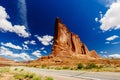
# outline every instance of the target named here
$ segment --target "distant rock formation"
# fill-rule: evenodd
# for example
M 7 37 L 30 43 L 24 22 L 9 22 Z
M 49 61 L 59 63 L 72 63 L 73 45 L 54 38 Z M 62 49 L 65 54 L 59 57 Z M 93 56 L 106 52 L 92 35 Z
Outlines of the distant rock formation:
M 0 57 L 0 61 L 11 61 L 2 57 Z
M 86 45 L 83 43 L 82 42 L 79 37 L 79 36 L 69 31 L 67 27 L 65 27 L 67 26 L 63 24 L 61 20 L 57 17 L 56 19 L 54 31 L 54 38 L 53 42 L 52 51 L 50 55 L 45 57 L 41 57 L 41 59 L 45 59 L 57 57 L 63 57 L 61 58 L 66 57 L 72 57 L 81 58 L 82 60 L 82 58 L 86 59 L 84 58 L 93 59 L 100 58 L 97 54 L 95 50 L 89 51 Z

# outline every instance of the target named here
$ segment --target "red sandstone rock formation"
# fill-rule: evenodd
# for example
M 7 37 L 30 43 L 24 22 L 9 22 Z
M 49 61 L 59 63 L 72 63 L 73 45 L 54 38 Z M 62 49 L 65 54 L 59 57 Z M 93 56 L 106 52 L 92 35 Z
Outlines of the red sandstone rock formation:
M 79 37 L 79 36 L 69 31 L 68 29 L 62 22 L 59 18 L 56 18 L 55 26 L 54 35 L 54 41 L 52 49 L 52 55 L 54 56 L 69 57 L 75 57 L 73 56 L 81 58 L 79 57 L 83 56 L 87 56 L 93 58 L 99 58 L 99 57 L 95 51 L 89 51 L 86 45 L 82 43 L 82 42 Z
M 82 42 L 79 37 L 79 36 L 69 31 L 65 24 L 63 24 L 61 20 L 58 18 L 56 18 L 54 34 L 54 38 L 53 42 L 52 51 L 50 55 L 45 57 L 41 57 L 41 59 L 48 59 L 56 57 L 63 57 L 61 58 L 67 57 L 67 58 L 71 57 L 82 58 L 80 59 L 85 58 L 92 59 L 101 58 L 97 55 L 96 51 L 93 50 L 91 51 L 88 50 L 87 46 L 83 43 Z

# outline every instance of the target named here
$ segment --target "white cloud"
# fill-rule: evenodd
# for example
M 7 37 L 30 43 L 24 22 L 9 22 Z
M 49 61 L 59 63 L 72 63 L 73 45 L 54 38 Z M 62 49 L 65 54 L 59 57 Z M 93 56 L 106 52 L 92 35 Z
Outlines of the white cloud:
M 110 58 L 120 58 L 120 54 L 112 54 L 107 56 Z
M 105 54 L 108 52 L 106 51 L 100 51 L 100 53 Z
M 0 31 L 5 32 L 12 32 L 17 34 L 18 36 L 23 37 L 25 38 L 30 36 L 31 34 L 26 31 L 26 27 L 25 26 L 17 25 L 12 25 L 12 23 L 6 19 L 10 18 L 9 17 L 4 7 L 0 6 Z
M 110 44 L 110 42 L 105 42 L 105 44 Z
M 96 16 L 95 20 L 97 23 L 99 21 L 97 17 Z
M 45 50 L 42 51 L 45 53 L 47 53 L 47 51 Z
M 42 44 L 46 46 L 51 45 L 52 45 L 53 36 L 47 35 L 41 37 L 37 35 L 34 36 L 37 37 L 37 38 Z
M 29 50 L 29 47 L 27 45 L 23 44 L 22 45 L 24 50 Z
M 117 2 L 113 2 L 110 6 L 106 13 L 105 14 L 101 19 L 100 22 L 101 24 L 100 29 L 104 31 L 112 30 L 113 28 L 115 30 L 120 29 L 120 0 L 117 0 Z
M 24 41 L 24 44 L 29 44 L 36 45 L 36 41 L 32 40 L 31 41 L 27 40 L 28 41 Z
M 115 45 L 116 44 L 120 44 L 120 42 L 112 42 L 114 43 L 110 43 Z
M 44 50 L 45 48 L 46 47 L 42 47 L 41 49 L 40 47 L 40 50 Z
M 111 36 L 105 39 L 108 41 L 111 41 L 117 39 L 115 38 L 119 38 L 120 37 L 116 35 L 112 35 L 114 36 Z
M 13 59 L 20 58 L 25 61 L 33 60 L 28 54 L 24 53 L 16 54 L 8 49 L 9 48 L 6 48 L 2 46 L 0 48 L 0 55 L 12 57 Z
M 16 45 L 13 44 L 9 42 L 10 43 L 1 43 L 2 47 L 3 46 L 9 47 L 15 49 L 22 50 L 22 48 L 20 46 Z
M 40 52 L 42 51 L 37 50 L 35 51 L 31 54 L 39 58 L 40 56 L 41 58 L 41 53 Z
M 104 0 L 104 1 L 106 5 L 106 7 L 110 7 L 111 4 L 117 1 L 120 1 L 118 0 Z
M 19 53 L 19 57 L 26 61 L 33 60 L 35 59 L 32 59 L 29 55 L 25 53 L 21 53 L 20 55 Z
M 103 16 L 103 14 L 101 10 L 99 13 L 100 14 L 100 18 L 104 17 Z

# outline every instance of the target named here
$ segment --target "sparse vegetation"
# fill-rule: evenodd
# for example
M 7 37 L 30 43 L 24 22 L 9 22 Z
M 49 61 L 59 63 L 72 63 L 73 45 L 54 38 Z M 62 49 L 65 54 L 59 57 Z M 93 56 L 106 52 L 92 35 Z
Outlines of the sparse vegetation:
M 42 63 L 41 68 L 45 69 L 43 68 L 46 68 L 46 66 L 47 65 L 43 64 Z
M 14 71 L 17 71 L 18 69 L 19 68 L 15 68 Z
M 84 67 L 85 66 L 81 63 L 80 62 L 77 66 L 77 69 L 83 69 Z
M 98 66 L 96 64 L 92 63 L 88 63 L 85 68 L 88 69 L 98 68 Z
M 51 77 L 46 77 L 35 74 L 36 73 L 25 72 L 24 69 L 20 69 L 20 70 L 14 72 L 14 76 L 15 80 L 55 80 Z M 21 71 L 20 73 L 18 72 Z
M 24 69 L 19 70 L 22 71 L 24 71 Z
M 9 74 L 14 76 L 9 80 L 55 80 L 51 77 L 46 77 L 38 75 L 34 73 L 29 72 L 25 72 L 24 69 L 22 69 L 16 68 L 11 71 L 9 67 L 4 67 L 6 68 L 0 68 L 0 80 L 1 80 L 2 77 L 3 79 L 3 74 Z
M 64 66 L 63 69 L 66 69 L 64 70 L 69 69 L 71 68 L 68 66 Z
M 10 71 L 9 67 L 3 67 L 5 68 L 0 68 L 0 73 L 5 73 Z
M 55 80 L 51 77 L 46 76 L 45 79 L 46 80 Z
M 26 72 L 22 72 L 24 73 L 15 73 L 14 78 L 18 80 L 41 80 L 41 77 L 36 75 L 37 74 Z
M 51 69 L 60 70 L 62 69 L 59 67 L 56 67 Z

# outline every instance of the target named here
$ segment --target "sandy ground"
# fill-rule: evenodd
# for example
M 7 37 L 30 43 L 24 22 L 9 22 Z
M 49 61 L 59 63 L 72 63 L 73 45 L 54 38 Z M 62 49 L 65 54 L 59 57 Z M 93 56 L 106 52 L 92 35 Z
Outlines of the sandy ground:
M 11 80 L 11 79 L 13 76 L 14 75 L 9 73 L 5 73 L 1 75 L 3 76 L 0 78 L 0 80 Z

